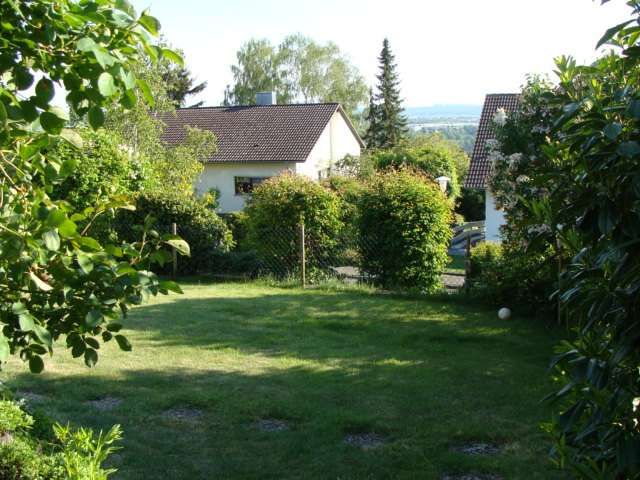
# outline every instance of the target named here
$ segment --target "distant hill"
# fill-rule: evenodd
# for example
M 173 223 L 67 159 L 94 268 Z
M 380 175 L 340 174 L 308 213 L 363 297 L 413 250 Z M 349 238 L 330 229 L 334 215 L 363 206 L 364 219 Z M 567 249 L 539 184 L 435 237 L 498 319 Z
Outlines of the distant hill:
M 435 121 L 441 124 L 443 119 L 452 119 L 451 123 L 459 123 L 464 119 L 465 123 L 478 123 L 481 113 L 482 105 L 460 105 L 452 104 L 448 105 L 444 104 L 422 107 L 407 107 L 405 111 L 410 123 L 429 123 Z
M 481 105 L 454 105 L 436 105 L 425 107 L 412 107 L 405 109 L 411 131 L 417 134 L 438 132 L 446 138 L 454 142 L 470 154 L 473 149 L 482 107 Z

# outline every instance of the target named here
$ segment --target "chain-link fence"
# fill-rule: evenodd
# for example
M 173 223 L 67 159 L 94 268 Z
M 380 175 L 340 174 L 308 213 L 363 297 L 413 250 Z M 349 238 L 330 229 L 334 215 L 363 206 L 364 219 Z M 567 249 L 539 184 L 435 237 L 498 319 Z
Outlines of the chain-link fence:
M 211 275 L 223 278 L 243 278 L 272 277 L 278 279 L 296 279 L 302 284 L 312 284 L 331 279 L 337 279 L 351 283 L 361 282 L 371 280 L 370 276 L 363 271 L 362 252 L 366 243 L 354 236 L 344 233 L 336 238 L 319 237 L 305 231 L 304 225 L 298 225 L 294 228 L 280 228 L 276 227 L 263 229 L 248 242 L 244 242 L 232 252 L 220 253 L 217 257 Z
M 302 285 L 314 285 L 330 280 L 335 280 L 348 284 L 360 283 L 386 285 L 390 255 L 403 263 L 403 252 L 399 249 L 389 251 L 388 239 L 379 237 L 368 238 L 354 229 L 345 228 L 337 235 L 326 235 L 321 232 L 306 230 L 303 224 L 287 226 L 271 226 L 254 233 L 250 241 L 242 239 L 232 251 L 225 251 L 216 246 L 200 250 L 190 258 L 174 255 L 174 260 L 163 268 L 165 274 L 176 273 L 181 276 L 185 272 L 205 274 L 221 279 L 253 279 L 261 277 L 293 281 Z M 434 272 L 442 281 L 448 290 L 458 290 L 464 286 L 465 280 L 466 261 L 471 243 L 466 238 L 466 252 L 460 253 L 451 248 L 449 253 L 457 258 L 440 272 Z M 158 228 L 161 234 L 170 233 L 189 239 L 188 231 L 182 231 L 180 224 L 170 224 Z

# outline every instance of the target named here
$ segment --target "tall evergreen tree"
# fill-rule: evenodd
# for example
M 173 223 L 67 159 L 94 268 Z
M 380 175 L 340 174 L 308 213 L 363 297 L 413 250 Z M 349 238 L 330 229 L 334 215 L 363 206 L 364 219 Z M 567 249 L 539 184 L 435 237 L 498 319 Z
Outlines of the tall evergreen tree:
M 407 136 L 407 120 L 403 113 L 402 101 L 399 87 L 400 83 L 396 69 L 395 57 L 391 51 L 388 39 L 384 38 L 383 47 L 379 57 L 380 67 L 380 72 L 377 76 L 378 81 L 374 104 L 373 115 L 372 131 L 375 141 L 368 146 L 371 148 L 390 148 L 399 144 Z
M 199 94 L 207 87 L 207 82 L 197 83 L 191 73 L 187 68 L 173 64 L 169 64 L 163 73 L 163 78 L 165 82 L 167 94 L 176 107 L 185 107 L 187 103 L 187 97 Z M 189 106 L 194 107 L 200 106 L 205 102 L 201 101 Z
M 374 149 L 379 147 L 381 138 L 380 123 L 380 108 L 375 99 L 372 89 L 369 89 L 369 104 L 366 113 L 365 120 L 368 126 L 363 139 L 368 148 Z

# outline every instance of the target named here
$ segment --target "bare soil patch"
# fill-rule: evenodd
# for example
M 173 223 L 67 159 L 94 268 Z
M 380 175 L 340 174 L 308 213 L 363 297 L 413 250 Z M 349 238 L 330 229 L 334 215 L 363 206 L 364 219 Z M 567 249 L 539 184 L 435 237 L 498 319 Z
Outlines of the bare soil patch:
M 387 443 L 388 439 L 380 434 L 370 432 L 368 433 L 360 433 L 345 435 L 344 442 L 350 445 L 358 447 L 366 450 L 378 448 L 382 446 Z
M 270 418 L 260 419 L 254 424 L 257 429 L 264 432 L 278 432 L 283 431 L 290 430 L 290 426 L 289 423 L 283 420 Z
M 116 408 L 122 404 L 124 400 L 114 397 L 108 397 L 108 396 L 86 402 L 86 404 L 97 410 L 102 411 L 110 411 Z
M 199 420 L 203 415 L 202 411 L 198 409 L 190 407 L 177 407 L 164 411 L 162 414 L 163 417 L 171 420 L 185 422 L 195 422 Z
M 490 443 L 478 442 L 471 443 L 465 444 L 453 448 L 454 451 L 468 455 L 475 456 L 495 455 L 501 452 L 501 447 L 495 444 Z

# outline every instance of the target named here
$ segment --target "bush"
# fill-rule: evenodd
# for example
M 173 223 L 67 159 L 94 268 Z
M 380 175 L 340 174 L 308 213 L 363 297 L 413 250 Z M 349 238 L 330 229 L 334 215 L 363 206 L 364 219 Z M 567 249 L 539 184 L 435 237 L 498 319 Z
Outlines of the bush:
M 298 252 L 299 224 L 303 218 L 305 226 L 305 239 L 310 247 L 307 259 L 307 267 L 310 272 L 323 268 L 336 249 L 338 236 L 342 226 L 340 218 L 340 200 L 334 192 L 303 176 L 287 173 L 267 180 L 255 189 L 246 209 L 247 219 L 247 244 L 256 251 L 260 259 L 276 274 L 289 274 L 298 269 Z
M 434 179 L 444 175 L 451 179 L 448 185 L 447 193 L 450 198 L 456 198 L 460 193 L 460 189 L 455 157 L 451 151 L 451 147 L 440 142 L 433 142 L 429 141 L 413 146 L 404 145 L 388 150 L 382 150 L 372 154 L 374 164 L 378 170 L 407 167 L 423 172 L 427 176 Z
M 531 253 L 524 255 L 518 251 L 512 251 L 508 245 L 489 242 L 483 242 L 472 249 L 470 259 L 470 269 L 468 281 L 468 293 L 473 297 L 492 306 L 506 306 L 525 314 L 551 313 L 555 306 L 549 299 L 555 288 L 555 284 L 548 281 L 554 273 L 553 251 Z
M 222 214 L 220 215 L 226 224 L 232 236 L 234 245 L 234 250 L 246 250 L 247 226 L 247 216 L 245 212 L 232 212 L 234 213 Z
M 378 283 L 388 287 L 403 287 L 433 293 L 441 284 L 441 275 L 448 262 L 447 251 L 452 234 L 450 225 L 452 220 L 451 206 L 436 183 L 414 170 L 405 169 L 375 174 L 359 203 L 359 217 L 360 247 L 364 271 Z
M 215 268 L 215 261 L 219 253 L 227 251 L 234 245 L 231 234 L 226 224 L 218 215 L 197 199 L 187 197 L 162 194 L 143 194 L 136 197 L 136 211 L 122 211 L 118 217 L 116 224 L 116 228 L 120 236 L 127 238 L 136 238 L 137 225 L 145 224 L 145 217 L 150 216 L 155 219 L 155 228 L 162 233 L 170 233 L 172 223 L 177 223 L 177 234 L 190 245 L 191 257 L 180 257 L 178 261 L 178 274 L 185 275 L 207 272 Z M 165 266 L 164 274 L 171 270 L 170 266 Z
M 485 219 L 485 193 L 482 189 L 466 188 L 462 188 L 461 193 L 456 202 L 456 212 L 464 217 L 465 221 L 470 222 L 481 221 Z

